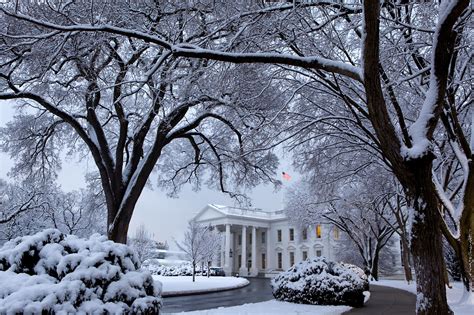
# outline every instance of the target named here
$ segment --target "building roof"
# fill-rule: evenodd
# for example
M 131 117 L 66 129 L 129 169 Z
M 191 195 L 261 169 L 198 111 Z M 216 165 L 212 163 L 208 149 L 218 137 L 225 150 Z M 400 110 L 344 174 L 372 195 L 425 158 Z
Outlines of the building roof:
M 256 219 L 268 221 L 286 219 L 286 217 L 283 210 L 275 211 L 264 211 L 260 209 L 254 208 L 243 208 L 228 206 L 213 204 L 208 204 L 205 208 L 196 215 L 196 218 L 200 216 L 204 212 L 210 208 L 221 213 L 222 215 L 227 216 L 243 218 L 252 219 Z

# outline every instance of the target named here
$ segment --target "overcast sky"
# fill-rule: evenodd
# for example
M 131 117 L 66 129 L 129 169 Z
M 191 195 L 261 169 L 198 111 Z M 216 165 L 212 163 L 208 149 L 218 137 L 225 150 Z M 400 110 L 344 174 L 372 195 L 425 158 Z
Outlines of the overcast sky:
M 155 240 L 166 241 L 172 244 L 174 239 L 181 239 L 188 221 L 207 204 L 212 203 L 227 205 L 233 205 L 233 200 L 223 193 L 205 188 L 197 192 L 192 191 L 191 186 L 185 186 L 177 198 L 168 198 L 165 193 L 158 188 L 152 190 L 145 188 L 136 207 L 131 223 L 129 234 L 131 236 L 138 225 L 143 224 L 155 235 Z M 58 181 L 64 191 L 69 191 L 84 187 L 84 174 L 95 169 L 94 163 L 90 161 L 65 160 L 59 176 Z M 272 185 L 261 185 L 254 189 L 249 195 L 252 199 L 253 206 L 268 211 L 275 211 L 283 208 L 283 201 L 284 189 L 275 192 Z M 4 127 L 13 117 L 15 108 L 11 103 L 0 102 L 0 127 Z M 0 151 L 0 177 L 8 180 L 8 171 L 13 164 L 8 155 Z M 285 171 L 292 175 L 292 182 L 298 176 L 292 170 L 288 161 L 282 161 L 278 173 Z

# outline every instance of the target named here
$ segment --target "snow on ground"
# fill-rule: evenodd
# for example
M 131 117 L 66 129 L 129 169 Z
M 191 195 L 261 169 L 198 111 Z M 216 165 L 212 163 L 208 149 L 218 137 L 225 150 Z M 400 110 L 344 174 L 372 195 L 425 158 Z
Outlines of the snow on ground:
M 462 283 L 457 282 L 452 283 L 452 288 L 447 288 L 447 294 L 448 302 L 455 315 L 469 315 L 473 314 L 474 306 L 474 294 L 471 292 L 469 297 L 463 295 L 464 291 Z M 381 280 L 377 281 L 373 281 L 372 284 L 398 288 L 416 294 L 416 287 L 415 283 L 407 284 L 407 282 L 402 280 Z
M 284 302 L 273 300 L 256 303 L 252 303 L 231 307 L 222 307 L 214 309 L 177 313 L 175 314 L 196 315 L 264 315 L 312 315 L 316 314 L 321 315 L 338 315 L 352 308 L 348 306 L 331 306 L 317 305 L 297 304 L 288 302 Z
M 192 276 L 165 276 L 153 275 L 153 279 L 162 283 L 162 296 L 179 295 L 193 294 L 193 293 L 217 291 L 242 287 L 250 283 L 246 278 L 228 277 L 216 277 L 196 276 L 196 281 L 192 283 Z

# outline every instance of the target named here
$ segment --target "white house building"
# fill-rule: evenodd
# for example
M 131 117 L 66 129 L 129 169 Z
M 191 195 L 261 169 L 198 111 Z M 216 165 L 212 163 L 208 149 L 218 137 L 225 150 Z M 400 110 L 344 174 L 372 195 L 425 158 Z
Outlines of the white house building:
M 268 212 L 259 210 L 245 209 L 209 204 L 193 218 L 197 222 L 214 226 L 220 231 L 224 232 L 222 243 L 221 257 L 218 261 L 228 275 L 237 273 L 243 276 L 270 276 L 279 271 L 288 269 L 296 262 L 312 257 L 321 256 L 334 260 L 334 248 L 340 236 L 340 232 L 335 226 L 323 223 L 304 229 L 292 225 L 282 211 Z

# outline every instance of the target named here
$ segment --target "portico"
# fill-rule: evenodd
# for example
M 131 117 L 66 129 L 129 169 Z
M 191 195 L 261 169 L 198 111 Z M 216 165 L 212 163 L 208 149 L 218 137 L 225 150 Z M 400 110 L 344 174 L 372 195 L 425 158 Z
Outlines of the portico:
M 221 262 L 226 274 L 238 273 L 242 276 L 257 276 L 259 272 L 265 272 L 268 266 L 262 266 L 259 259 L 257 257 L 257 244 L 259 243 L 260 247 L 266 247 L 265 244 L 257 241 L 257 235 L 265 235 L 269 227 L 255 226 L 251 226 L 234 223 L 227 223 L 220 225 L 215 225 L 219 231 L 225 231 L 223 241 L 224 247 L 224 251 L 222 251 L 223 263 Z
M 324 255 L 332 260 L 333 251 L 329 249 L 333 245 L 334 236 L 340 234 L 331 232 L 334 228 L 327 224 L 322 224 L 304 229 L 294 228 L 282 211 L 267 212 L 257 209 L 247 209 L 209 204 L 196 215 L 194 220 L 202 224 L 215 226 L 222 233 L 221 252 L 214 264 L 223 267 L 227 275 L 238 274 L 242 276 L 271 276 L 290 267 L 296 262 L 304 259 Z
M 256 276 L 260 273 L 266 273 L 270 271 L 271 265 L 269 262 L 269 250 L 270 220 L 275 218 L 275 214 L 256 210 L 251 210 L 212 205 L 209 205 L 196 215 L 195 220 L 203 224 L 210 224 L 215 227 L 221 232 L 223 232 L 222 249 L 220 257 L 220 264 L 228 275 L 237 273 L 242 276 Z

